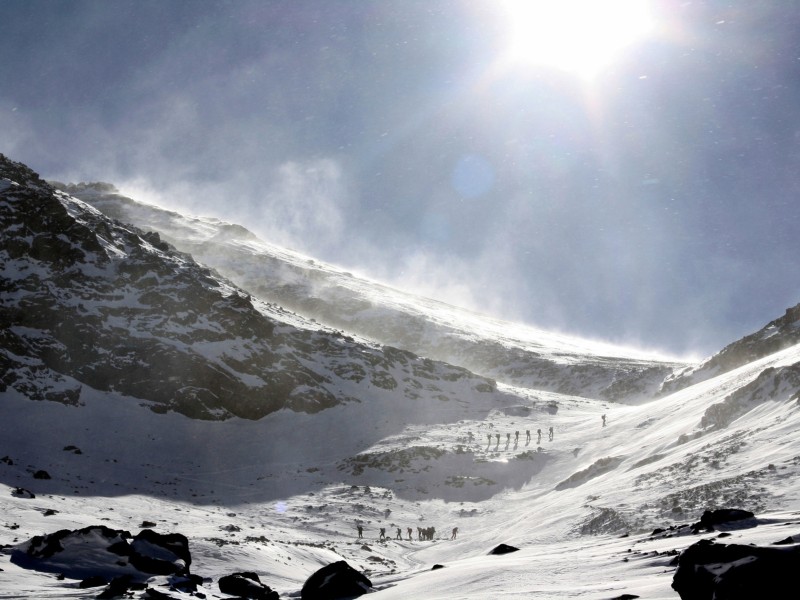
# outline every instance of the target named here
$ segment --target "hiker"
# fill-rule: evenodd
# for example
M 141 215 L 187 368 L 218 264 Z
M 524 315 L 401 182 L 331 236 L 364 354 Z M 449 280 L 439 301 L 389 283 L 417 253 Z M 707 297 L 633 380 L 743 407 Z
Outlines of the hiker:
M 358 537 L 359 539 L 363 538 L 363 526 L 359 524 L 358 526 L 357 524 Z
M 492 434 L 490 433 L 488 433 L 487 435 L 488 441 L 489 446 L 491 443 Z
M 401 528 L 399 527 L 397 527 L 396 532 L 396 540 L 402 540 Z
M 500 442 L 500 433 L 495 433 L 497 444 L 498 446 Z
M 537 444 L 540 444 L 541 442 L 542 435 L 542 431 L 540 427 L 538 430 L 537 428 Z
M 384 540 L 386 539 L 385 532 L 385 528 L 380 528 L 380 533 L 379 538 L 380 540 Z
M 526 444 L 530 443 L 531 439 L 531 435 L 530 430 L 526 430 Z
M 510 442 L 511 434 L 509 433 L 507 433 L 507 446 Z
M 554 436 L 554 431 L 553 426 L 550 426 L 549 429 L 549 440 L 552 441 Z
M 408 541 L 412 541 L 412 533 L 413 531 L 411 527 L 407 527 L 407 529 Z
M 515 444 L 518 443 L 519 433 L 518 429 L 516 432 L 515 430 Z
M 455 540 L 457 535 L 458 529 L 458 527 L 454 527 L 452 530 L 451 540 Z
M 606 425 L 606 416 L 604 413 L 602 416 L 602 427 L 605 427 Z

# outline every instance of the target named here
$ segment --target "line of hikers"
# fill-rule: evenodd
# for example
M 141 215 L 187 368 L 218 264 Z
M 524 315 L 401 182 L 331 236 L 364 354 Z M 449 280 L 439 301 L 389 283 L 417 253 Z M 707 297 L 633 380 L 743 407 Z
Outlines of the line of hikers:
M 433 541 L 435 534 L 435 528 L 431 526 L 425 528 L 417 527 L 417 536 L 418 541 Z M 385 526 L 379 529 L 379 540 L 384 540 L 391 539 L 387 536 Z M 396 533 L 395 540 L 403 540 L 401 527 L 396 527 Z M 358 538 L 362 540 L 364 527 L 360 524 L 357 524 Z M 407 526 L 406 531 L 408 541 L 412 541 L 413 528 Z M 458 527 L 454 527 L 451 532 L 450 540 L 455 540 L 458 532 Z
M 493 433 L 487 433 L 487 440 L 489 445 L 491 445 L 493 436 L 496 440 L 496 444 L 500 445 L 501 434 L 499 433 L 491 434 Z M 548 437 L 549 441 L 553 441 L 554 437 L 554 430 L 553 426 L 550 426 L 548 432 Z M 541 443 L 542 437 L 542 430 L 540 427 L 537 431 L 537 444 Z M 531 431 L 526 429 L 526 444 L 531 443 Z M 514 434 L 514 443 L 518 445 L 520 432 L 517 430 Z M 510 445 L 511 439 L 511 433 L 506 433 L 506 443 Z

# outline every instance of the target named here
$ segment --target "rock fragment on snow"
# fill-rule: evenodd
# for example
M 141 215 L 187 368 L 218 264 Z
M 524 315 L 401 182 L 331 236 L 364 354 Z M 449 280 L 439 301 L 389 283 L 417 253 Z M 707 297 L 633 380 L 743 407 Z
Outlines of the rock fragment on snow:
M 328 565 L 318 570 L 307 579 L 301 591 L 301 600 L 332 600 L 356 597 L 372 591 L 372 583 L 364 574 L 357 571 L 346 562 L 342 560 Z

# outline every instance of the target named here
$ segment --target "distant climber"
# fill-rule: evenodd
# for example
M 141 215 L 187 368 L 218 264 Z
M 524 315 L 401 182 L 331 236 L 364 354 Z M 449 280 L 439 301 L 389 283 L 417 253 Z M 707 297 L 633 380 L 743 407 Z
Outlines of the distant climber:
M 540 427 L 538 430 L 537 428 L 537 444 L 540 444 L 541 442 L 542 435 L 542 431 Z
M 507 443 L 510 443 L 511 434 L 509 433 L 507 433 Z
M 358 526 L 357 524 L 358 537 L 359 539 L 363 538 L 363 526 L 359 524 Z
M 519 435 L 519 430 L 515 431 L 515 444 L 518 443 Z
M 407 529 L 408 541 L 412 541 L 412 533 L 413 531 L 411 527 L 407 527 Z
M 531 435 L 530 430 L 526 430 L 526 444 L 530 443 L 531 439 Z
M 385 540 L 386 538 L 385 532 L 385 528 L 380 528 L 380 532 L 379 537 L 380 540 Z
M 398 527 L 396 529 L 396 540 L 402 540 L 402 536 L 401 529 L 402 528 Z
M 451 538 L 449 539 L 454 540 L 455 540 L 457 536 L 458 528 L 459 527 L 454 527 L 452 530 Z
M 549 429 L 549 440 L 552 441 L 553 441 L 554 434 L 554 430 L 553 426 L 550 426 Z
M 500 433 L 495 434 L 497 443 L 499 446 L 500 441 Z
M 601 418 L 602 418 L 602 427 L 605 427 L 606 425 L 606 416 L 604 413 Z

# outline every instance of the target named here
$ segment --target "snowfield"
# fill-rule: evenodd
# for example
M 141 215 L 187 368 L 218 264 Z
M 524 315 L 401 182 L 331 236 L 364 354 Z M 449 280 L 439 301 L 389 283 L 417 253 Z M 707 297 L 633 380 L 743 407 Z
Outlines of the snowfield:
M 652 530 L 697 521 L 704 509 L 729 506 L 755 511 L 759 524 L 731 528 L 728 541 L 769 544 L 800 533 L 800 508 L 797 399 L 783 393 L 767 398 L 724 428 L 702 428 L 702 415 L 770 367 L 777 369 L 800 361 L 800 347 L 796 347 L 640 407 L 618 406 L 549 394 L 529 398 L 525 405 L 493 408 L 430 403 L 413 424 L 387 420 L 383 407 L 364 402 L 309 415 L 283 412 L 255 421 L 198 422 L 176 414 L 157 415 L 123 398 L 105 394 L 86 395 L 84 407 L 71 407 L 6 395 L 2 404 L 2 449 L 14 464 L 0 463 L 4 491 L 0 495 L 4 517 L 0 543 L 11 547 L 43 533 L 102 524 L 136 533 L 144 520 L 154 522 L 157 532 L 180 532 L 189 538 L 193 572 L 208 579 L 202 588 L 208 597 L 223 597 L 211 582 L 234 571 L 253 571 L 282 596 L 295 596 L 308 576 L 321 566 L 342 559 L 370 576 L 380 598 L 467 598 L 520 597 L 601 599 L 633 594 L 643 598 L 678 598 L 670 587 L 676 553 L 707 534 L 651 535 Z M 53 575 L 19 568 L 5 559 L 0 578 L 5 597 L 85 597 L 86 590 L 68 588 Z M 360 472 L 340 468 L 349 458 L 372 455 L 398 459 L 366 464 Z M 467 455 L 495 478 L 491 484 L 472 475 L 457 458 Z M 363 424 L 364 436 L 335 434 L 351 418 Z M 434 541 L 417 541 L 417 527 L 436 526 Z M 486 556 L 500 542 L 521 550 L 505 556 Z M 16 486 L 34 492 L 36 498 L 14 497 Z M 32 471 L 47 470 L 52 480 L 33 479 Z M 501 432 L 501 443 L 487 443 L 486 433 Z M 356 523 L 365 527 L 365 540 L 357 540 Z M 386 528 L 388 540 L 378 541 L 379 527 Z M 549 442 L 545 429 L 553 425 L 555 438 Z M 555 413 L 539 408 L 557 401 Z M 539 427 L 545 432 L 540 446 L 535 444 Z M 526 429 L 533 430 L 531 444 L 524 442 Z M 458 527 L 458 539 L 450 540 L 452 527 Z M 395 540 L 397 526 L 405 539 Z
M 259 241 L 240 226 L 153 210 L 121 197 L 105 184 L 66 188 L 99 209 L 50 188 L 32 172 L 0 155 L 0 224 L 8 224 L 0 253 L 0 481 L 0 598 L 230 598 L 219 586 L 223 576 L 250 572 L 282 598 L 301 598 L 304 584 L 319 568 L 342 561 L 369 577 L 375 599 L 575 598 L 588 600 L 680 598 L 672 579 L 688 548 L 736 544 L 783 548 L 787 557 L 800 546 L 800 380 L 799 307 L 701 364 L 668 358 L 506 323 L 389 288 Z M 759 562 L 749 558 L 714 561 L 711 578 Z M 109 581 L 126 573 L 138 587 L 115 592 Z M 126 216 L 154 233 L 109 220 Z M 209 266 L 194 263 L 195 249 Z M 794 576 L 785 568 L 776 581 Z

